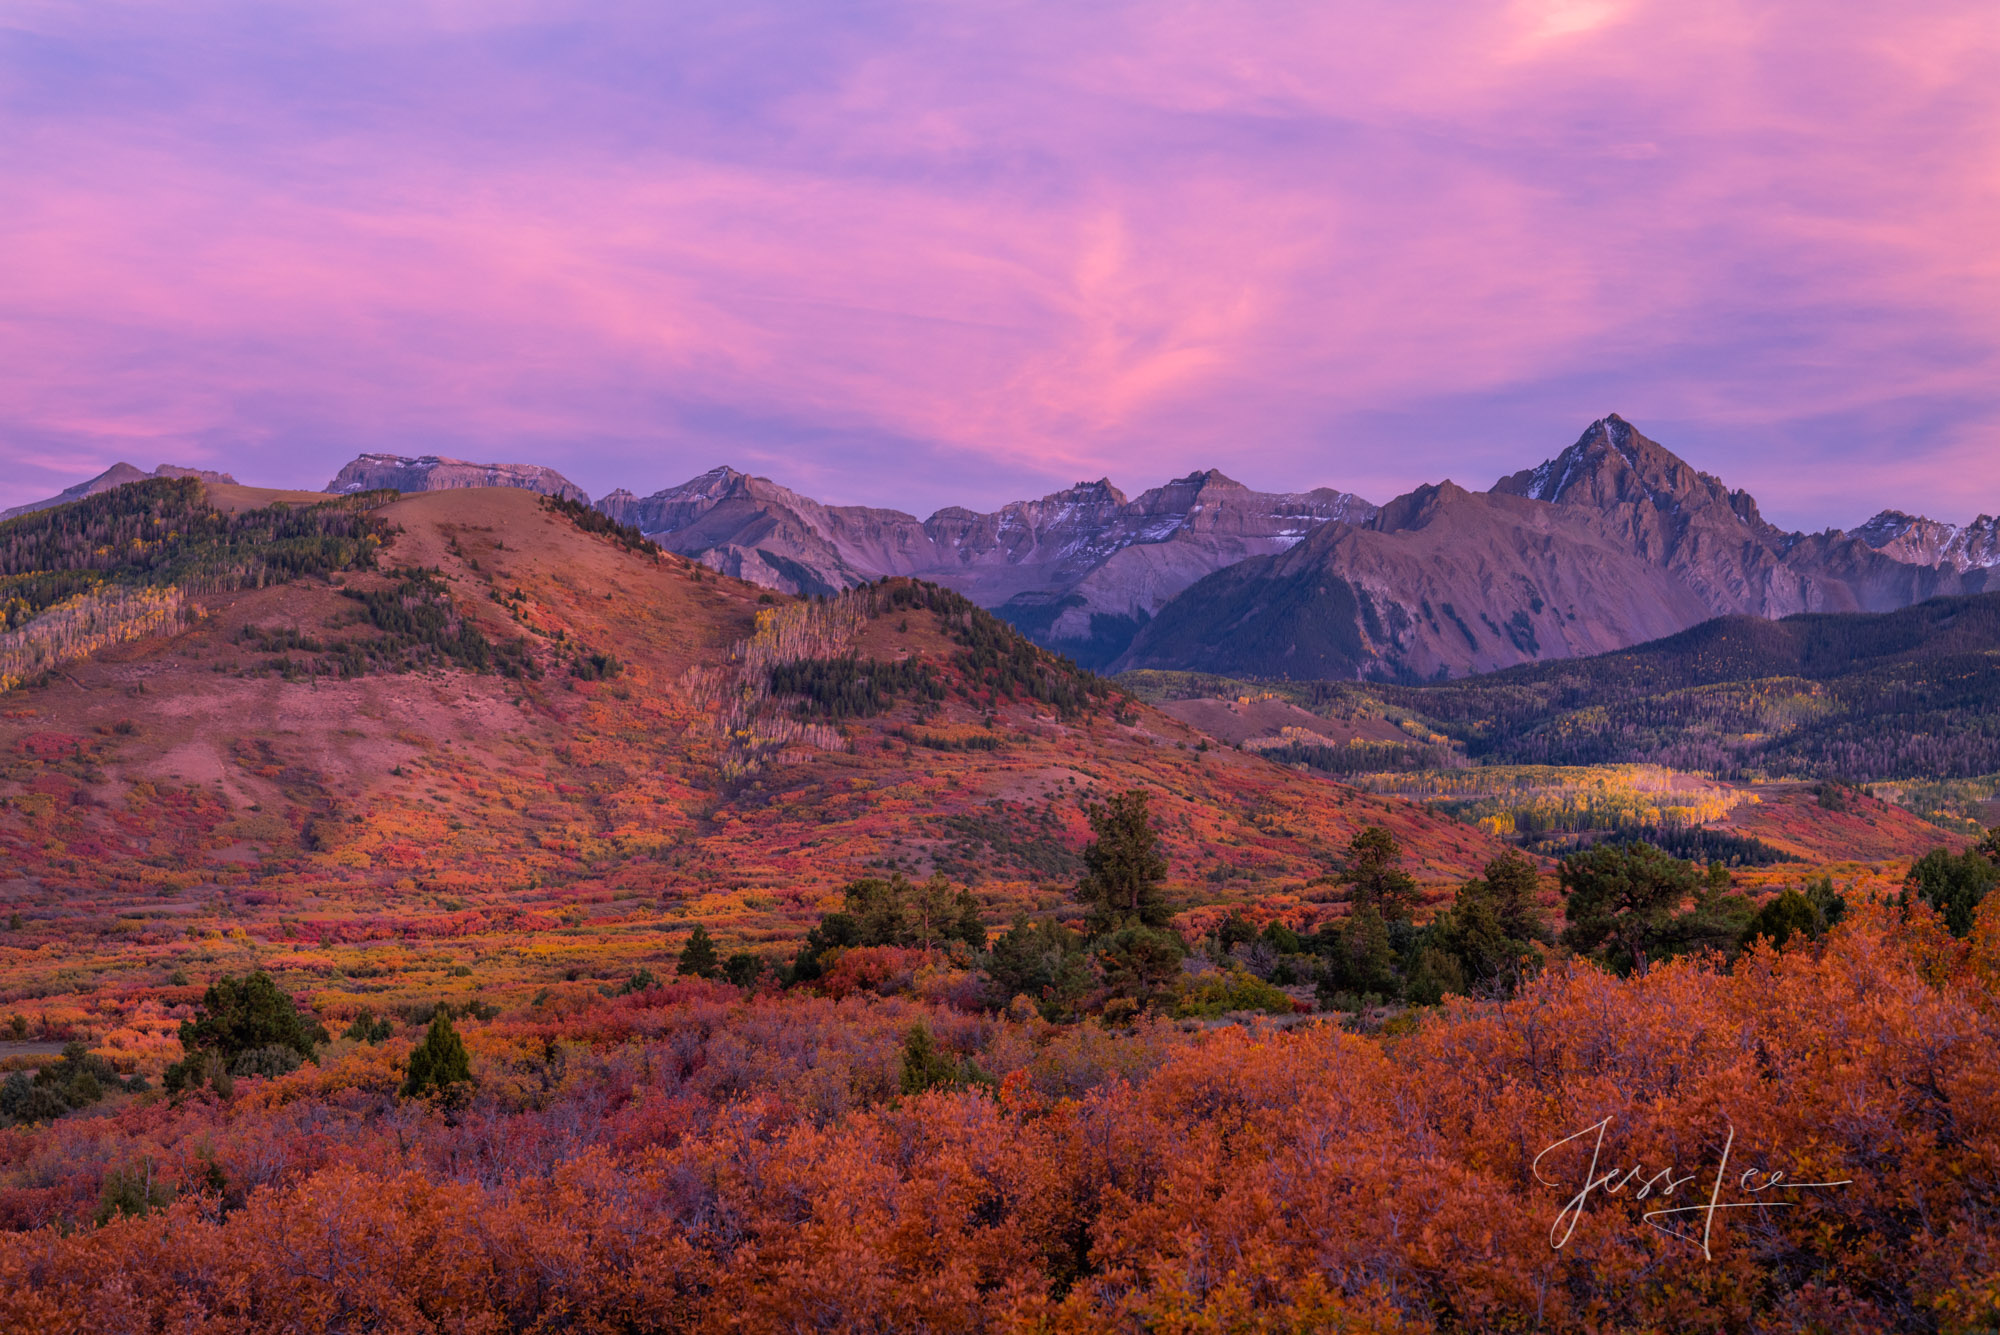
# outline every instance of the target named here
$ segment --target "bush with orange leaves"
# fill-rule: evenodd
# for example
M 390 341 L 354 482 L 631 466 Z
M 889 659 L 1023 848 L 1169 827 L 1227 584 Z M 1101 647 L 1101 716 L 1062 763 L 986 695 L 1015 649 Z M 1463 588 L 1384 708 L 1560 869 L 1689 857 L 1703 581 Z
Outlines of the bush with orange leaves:
M 91 1228 L 16 1234 L 0 1252 L 0 1329 L 47 1331 L 929 1330 L 934 1331 L 1974 1330 L 2000 1322 L 2000 900 L 1990 898 L 1967 940 L 1953 939 L 1927 909 L 1862 908 L 1823 942 L 1754 951 L 1727 970 L 1714 960 L 1679 960 L 1623 980 L 1583 965 L 1548 972 L 1507 1003 L 1451 1002 L 1402 1033 L 1377 1040 L 1322 1025 L 1205 1031 L 1072 1095 L 1037 1071 L 1042 1052 L 1105 1030 L 985 1021 L 955 1036 L 1002 1078 L 999 1091 L 885 1096 L 829 1116 L 802 1116 L 781 1087 L 713 1097 L 706 1116 L 656 1118 L 654 1137 L 619 1148 L 601 1143 L 510 1167 L 474 1156 L 324 1164 L 228 1203 L 192 1188 L 165 1211 Z M 853 999 L 838 1006 L 893 1033 L 915 1002 Z M 1843 1186 L 1773 1190 L 1770 1173 Z M 424 1113 L 403 1113 L 395 1134 L 422 1139 Z M 760 998 L 745 1015 L 796 1004 Z

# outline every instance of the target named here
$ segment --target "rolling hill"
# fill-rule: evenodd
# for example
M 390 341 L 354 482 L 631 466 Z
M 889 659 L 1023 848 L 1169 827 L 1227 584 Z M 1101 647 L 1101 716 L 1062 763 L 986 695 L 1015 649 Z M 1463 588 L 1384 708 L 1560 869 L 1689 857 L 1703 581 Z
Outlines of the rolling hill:
M 0 521 L 63 505 L 132 483 L 155 478 L 193 478 L 224 485 L 234 485 L 235 479 L 226 473 L 162 464 L 149 473 L 128 463 L 118 462 L 101 474 L 66 489 L 57 495 L 0 511 Z
M 591 970 L 661 955 L 697 921 L 729 948 L 786 951 L 845 880 L 893 869 L 972 884 L 991 923 L 1025 910 L 1071 913 L 1084 801 L 1135 786 L 1152 791 L 1178 903 L 1307 893 L 1356 829 L 1380 822 L 1399 834 L 1421 879 L 1440 888 L 1480 866 L 1500 845 L 1472 828 L 1226 749 L 1031 644 L 959 595 L 903 580 L 816 602 L 779 596 L 654 548 L 591 511 L 513 488 L 362 495 L 272 509 L 246 489 L 152 480 L 0 528 L 6 577 L 40 601 L 16 637 L 51 615 L 173 593 L 171 615 L 64 649 L 0 699 L 0 900 L 35 933 L 57 933 L 76 944 L 15 961 L 35 987 L 163 957 L 190 933 L 252 933 L 257 951 L 296 950 L 335 981 L 372 950 L 518 950 L 525 929 L 550 965 Z M 54 550 L 82 552 L 71 586 L 29 585 Z M 90 947 L 108 932 L 126 951 Z

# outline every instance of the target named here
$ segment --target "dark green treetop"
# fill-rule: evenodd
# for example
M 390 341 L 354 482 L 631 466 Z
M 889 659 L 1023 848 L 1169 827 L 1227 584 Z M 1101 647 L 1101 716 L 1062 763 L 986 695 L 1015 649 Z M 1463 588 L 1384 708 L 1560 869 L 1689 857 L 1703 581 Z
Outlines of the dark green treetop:
M 1093 905 L 1090 924 L 1096 932 L 1111 930 L 1132 919 L 1146 926 L 1163 926 L 1172 914 L 1160 890 L 1169 868 L 1149 819 L 1148 796 L 1145 790 L 1135 789 L 1113 795 L 1107 802 L 1087 804 L 1085 810 L 1095 837 L 1082 853 L 1086 873 L 1079 886 L 1077 897 Z

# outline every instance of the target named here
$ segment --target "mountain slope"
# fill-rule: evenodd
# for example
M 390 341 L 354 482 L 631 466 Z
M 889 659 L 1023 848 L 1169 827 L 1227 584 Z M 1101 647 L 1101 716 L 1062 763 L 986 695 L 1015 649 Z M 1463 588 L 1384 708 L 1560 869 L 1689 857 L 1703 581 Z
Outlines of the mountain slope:
M 1594 423 L 1576 444 L 1537 468 L 1502 479 L 1490 493 L 1472 493 L 1445 482 L 1395 499 L 1365 524 L 1330 524 L 1282 556 L 1250 560 L 1198 582 L 1161 609 L 1119 661 L 1119 667 L 1188 669 L 1251 676 L 1422 680 L 1613 650 L 1678 631 L 1717 615 L 1783 616 L 1805 611 L 1887 611 L 1943 594 L 1979 591 L 1996 579 L 1988 570 L 1907 563 L 1847 534 L 1788 535 L 1763 520 L 1752 497 L 1692 468 L 1614 415 Z
M 1208 577 L 1169 603 L 1138 636 L 1120 667 L 1176 668 L 1236 675 L 1329 678 L 1381 675 L 1412 680 L 1495 668 L 1545 654 L 1563 657 L 1612 649 L 1669 631 L 1703 615 L 1700 598 L 1570 513 L 1516 497 L 1474 494 L 1447 483 L 1397 498 L 1369 526 L 1331 525 L 1283 556 L 1248 561 Z
M 828 593 L 927 564 L 921 553 L 931 544 L 919 520 L 898 510 L 828 506 L 769 481 L 723 467 L 640 500 L 621 489 L 599 500 L 597 508 L 619 522 L 629 524 L 668 549 L 699 558 L 710 569 L 787 593 Z
M 1554 460 L 1496 483 L 1493 493 L 1527 496 L 1585 516 L 1590 526 L 1642 560 L 1661 567 L 1698 596 L 1711 615 L 1787 616 L 1797 612 L 1887 611 L 1943 594 L 1984 588 L 1983 574 L 1966 583 L 1958 568 L 1927 569 L 1883 554 L 1866 541 L 1837 532 L 1815 535 L 1785 533 L 1761 518 L 1754 497 L 1697 471 L 1614 414 L 1593 424 L 1579 441 Z

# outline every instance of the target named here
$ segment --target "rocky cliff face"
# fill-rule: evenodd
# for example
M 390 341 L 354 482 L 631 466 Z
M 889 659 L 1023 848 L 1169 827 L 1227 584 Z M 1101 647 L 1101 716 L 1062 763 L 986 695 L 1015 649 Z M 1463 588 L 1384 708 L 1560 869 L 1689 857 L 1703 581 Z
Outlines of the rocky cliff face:
M 1900 561 L 1918 565 L 1948 567 L 1962 572 L 2000 567 L 2000 519 L 1983 514 L 1968 525 L 1960 526 L 1886 509 L 1852 532 L 1853 536 L 1871 548 Z
M 912 575 L 949 585 L 1007 616 L 1041 640 L 1091 663 L 1108 662 L 1157 607 L 1202 576 L 1247 557 L 1284 551 L 1326 522 L 1371 516 L 1374 507 L 1348 493 L 1324 489 L 1300 494 L 1256 493 L 1215 470 L 1201 471 L 1129 499 L 1107 480 L 1085 483 L 986 513 L 951 507 L 923 520 L 896 510 L 824 505 L 771 482 L 723 467 L 645 498 L 617 491 L 597 503 L 603 512 L 716 569 L 791 592 L 819 593 L 886 575 Z
M 589 495 L 554 470 L 538 465 L 506 464 L 476 464 L 441 456 L 412 457 L 364 453 L 343 467 L 325 489 L 328 493 L 345 494 L 381 489 L 415 492 L 484 487 L 506 487 L 524 489 L 588 504 Z
M 1502 479 L 1489 493 L 1471 493 L 1447 483 L 1396 498 L 1365 524 L 1331 524 L 1283 556 L 1252 560 L 1204 579 L 1166 605 L 1136 639 L 1118 666 L 1175 667 L 1266 676 L 1381 676 L 1411 680 L 1486 671 L 1530 661 L 1603 652 L 1673 633 L 1718 615 L 1782 616 L 1805 611 L 1887 611 L 1944 593 L 1976 592 L 1987 586 L 1987 570 L 1898 559 L 1857 536 L 1786 534 L 1762 519 L 1753 498 L 1697 471 L 1615 415 L 1593 423 L 1576 444 L 1538 467 Z
M 53 497 L 0 511 L 0 521 L 20 515 L 54 507 L 91 496 L 128 483 L 155 478 L 191 478 L 233 485 L 236 479 L 226 473 L 162 463 L 149 473 L 127 463 L 119 462 L 96 477 L 71 487 Z

